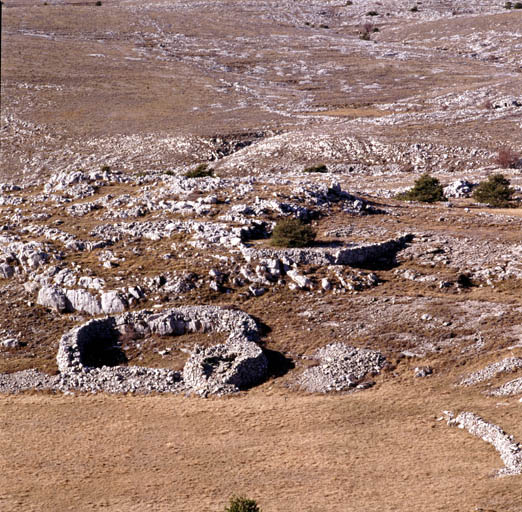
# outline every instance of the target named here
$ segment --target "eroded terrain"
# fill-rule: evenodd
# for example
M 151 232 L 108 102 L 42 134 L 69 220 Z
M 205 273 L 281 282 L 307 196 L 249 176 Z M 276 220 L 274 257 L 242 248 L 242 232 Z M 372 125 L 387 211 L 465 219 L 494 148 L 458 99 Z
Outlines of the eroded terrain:
M 15 0 L 4 5 L 0 194 L 0 378 L 2 422 L 2 510 L 96 510 L 103 507 L 115 510 L 220 510 L 233 492 L 255 497 L 264 510 L 416 510 L 429 500 L 434 509 L 521 511 L 522 364 L 522 159 L 503 166 L 498 151 L 522 152 L 522 10 L 505 8 L 503 2 L 483 1 L 461 7 L 438 0 L 409 5 L 398 2 L 179 1 L 27 4 Z M 310 224 L 317 233 L 315 242 L 305 249 L 273 248 L 270 235 L 278 219 L 294 217 Z M 475 186 L 497 172 L 509 179 L 515 191 L 513 208 L 491 208 L 470 197 Z M 424 172 L 441 180 L 447 200 L 431 204 L 396 200 Z M 203 163 L 211 176 L 186 177 Z M 445 419 L 487 442 L 449 428 Z M 393 464 L 401 477 L 391 481 L 387 472 Z

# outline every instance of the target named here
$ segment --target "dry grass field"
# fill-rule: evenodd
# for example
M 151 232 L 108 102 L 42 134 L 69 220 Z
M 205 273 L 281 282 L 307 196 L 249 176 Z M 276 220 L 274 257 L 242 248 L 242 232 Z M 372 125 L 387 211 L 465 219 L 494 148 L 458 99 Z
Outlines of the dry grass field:
M 522 475 L 496 477 L 503 464 L 494 446 L 442 421 L 443 411 L 472 411 L 522 442 L 521 392 L 492 397 L 488 391 L 522 375 L 521 367 L 467 387 L 456 385 L 462 377 L 506 358 L 522 358 L 522 9 L 505 9 L 503 1 L 483 0 L 472 3 L 426 0 L 422 2 L 307 0 L 107 0 L 86 2 L 5 0 L 3 8 L 0 154 L 0 511 L 222 512 L 233 493 L 256 499 L 263 512 L 338 512 L 387 511 L 522 512 Z M 59 374 L 56 357 L 61 335 L 100 314 L 42 304 L 39 294 L 44 287 L 79 290 L 96 299 L 114 290 L 131 312 L 207 304 L 237 308 L 251 315 L 260 325 L 260 344 L 269 361 L 266 381 L 238 394 L 201 398 L 187 393 L 145 395 L 14 389 L 5 384 L 22 370 L 34 369 L 51 378 Z M 269 230 L 281 216 L 303 214 L 317 233 L 316 252 L 381 242 L 410 233 L 414 237 L 391 258 L 353 267 L 312 263 L 288 265 L 311 281 L 306 287 L 295 286 L 288 274 L 260 282 L 259 262 L 247 262 L 242 249 L 270 249 Z M 317 366 L 316 350 L 334 342 L 380 352 L 388 361 L 372 387 L 354 392 L 308 393 L 296 385 L 305 370 Z M 431 204 L 400 201 L 395 197 L 426 172 L 446 186 L 463 179 L 475 185 L 500 172 L 514 188 L 512 207 L 490 208 L 469 195 Z M 151 336 L 126 348 L 127 365 L 182 370 L 195 344 L 207 347 L 226 341 L 225 333 L 200 332 L 176 336 Z M 215 177 L 190 179 L 183 176 L 205 162 Z M 520 158 L 505 169 L 499 163 L 499 151 L 507 148 Z M 261 235 L 236 234 L 261 222 Z M 417 367 L 430 367 L 434 372 L 425 378 L 414 377 Z M 373 214 L 354 210 L 357 201 L 378 211 Z M 323 165 L 325 173 L 303 172 L 307 167 Z
M 437 421 L 443 408 L 466 409 L 472 400 L 476 410 L 502 425 L 520 439 L 522 435 L 519 412 L 515 404 L 501 403 L 491 408 L 489 401 L 461 392 L 449 392 L 439 379 L 414 385 L 410 378 L 408 382 L 382 384 L 364 394 L 327 396 L 288 394 L 269 384 L 241 396 L 203 401 L 178 397 L 125 397 L 103 396 L 64 397 L 33 395 L 5 398 L 2 404 L 2 511 L 22 510 L 203 511 L 222 510 L 230 494 L 241 493 L 255 498 L 265 511 L 332 511 L 339 512 L 367 510 L 400 511 L 464 511 L 487 510 L 515 512 L 521 510 L 522 493 L 519 477 L 495 479 L 492 474 L 501 462 L 493 448 L 457 429 L 449 429 L 444 422 Z

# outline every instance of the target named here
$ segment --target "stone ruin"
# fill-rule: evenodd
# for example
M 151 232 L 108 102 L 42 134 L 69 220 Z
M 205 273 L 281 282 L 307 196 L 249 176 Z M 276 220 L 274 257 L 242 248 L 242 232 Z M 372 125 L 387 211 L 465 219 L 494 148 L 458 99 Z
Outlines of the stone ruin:
M 103 319 L 92 320 L 67 332 L 60 340 L 57 361 L 60 372 L 59 388 L 63 390 L 77 389 L 83 391 L 120 393 L 131 392 L 182 392 L 195 393 L 201 396 L 232 393 L 256 384 L 265 377 L 268 365 L 266 357 L 257 343 L 259 336 L 257 325 L 253 318 L 241 311 L 214 306 L 187 306 L 159 312 L 141 311 Z M 120 337 L 125 336 L 137 339 L 153 334 L 164 336 L 176 336 L 190 332 L 229 332 L 227 342 L 210 347 L 196 346 L 187 361 L 182 372 L 173 370 L 121 365 L 124 355 L 119 344 Z
M 414 236 L 408 233 L 397 238 L 371 244 L 367 244 L 328 248 L 298 248 L 282 249 L 266 248 L 260 249 L 247 247 L 241 248 L 241 252 L 246 261 L 276 258 L 286 258 L 297 264 L 304 265 L 337 265 L 362 266 L 375 263 L 381 260 L 389 261 L 393 259 L 399 251 L 403 249 L 413 240 Z

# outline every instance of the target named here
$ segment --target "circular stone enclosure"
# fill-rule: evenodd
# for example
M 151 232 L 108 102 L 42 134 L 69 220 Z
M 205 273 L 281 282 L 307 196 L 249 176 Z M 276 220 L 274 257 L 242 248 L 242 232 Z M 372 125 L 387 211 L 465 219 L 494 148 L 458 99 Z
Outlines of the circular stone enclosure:
M 257 343 L 259 336 L 256 322 L 247 314 L 238 310 L 214 306 L 193 306 L 171 309 L 161 312 L 142 311 L 104 319 L 92 320 L 66 333 L 60 340 L 57 361 L 64 385 L 81 389 L 114 391 L 125 387 L 125 380 L 132 377 L 132 388 L 154 391 L 173 391 L 170 386 L 165 387 L 161 382 L 162 374 L 170 382 L 175 382 L 175 391 L 182 389 L 202 395 L 230 393 L 252 386 L 265 377 L 268 365 L 265 355 Z M 170 370 L 141 367 L 120 366 L 127 361 L 120 343 L 120 339 L 139 339 L 149 335 L 174 336 L 198 332 L 228 333 L 228 339 L 223 343 L 209 347 L 196 346 L 185 364 L 182 374 Z

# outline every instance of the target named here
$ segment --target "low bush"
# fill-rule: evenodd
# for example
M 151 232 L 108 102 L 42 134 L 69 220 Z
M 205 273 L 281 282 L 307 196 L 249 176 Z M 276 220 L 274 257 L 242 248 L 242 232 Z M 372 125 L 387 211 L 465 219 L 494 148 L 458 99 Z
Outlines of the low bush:
M 209 177 L 214 175 L 214 173 L 213 169 L 209 169 L 207 164 L 199 164 L 195 169 L 188 171 L 184 174 L 185 177 L 190 178 L 194 178 Z
M 327 166 L 323 164 L 319 164 L 314 166 L 306 167 L 303 171 L 303 172 L 308 173 L 324 173 L 328 172 Z
M 495 163 L 501 167 L 506 169 L 509 168 L 516 168 L 522 160 L 521 156 L 517 153 L 508 147 L 504 147 L 499 150 L 496 158 L 495 159 Z
M 409 10 L 412 12 L 418 12 L 419 8 L 418 10 L 418 6 L 414 5 L 416 6 L 414 6 Z
M 439 180 L 427 174 L 425 174 L 415 181 L 413 188 L 396 196 L 399 199 L 413 201 L 418 201 L 432 203 L 437 201 L 441 201 L 445 199 L 442 186 L 440 184 Z
M 278 221 L 274 227 L 271 239 L 271 244 L 276 247 L 282 247 L 293 248 L 306 247 L 311 245 L 315 239 L 316 235 L 315 231 L 310 226 L 305 224 L 298 219 L 292 218 L 286 218 Z
M 376 11 L 370 11 L 366 13 L 366 16 L 377 16 L 380 14 Z
M 261 512 L 261 510 L 255 501 L 244 497 L 240 497 L 232 496 L 230 500 L 229 506 L 225 508 L 225 512 Z
M 510 182 L 501 174 L 496 174 L 489 177 L 487 181 L 480 183 L 475 189 L 472 196 L 476 201 L 487 204 L 491 206 L 502 207 L 509 206 L 514 190 L 509 186 Z

